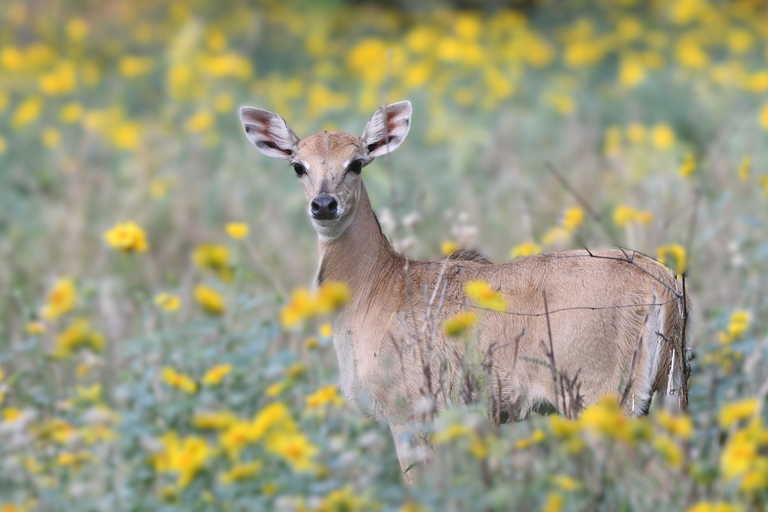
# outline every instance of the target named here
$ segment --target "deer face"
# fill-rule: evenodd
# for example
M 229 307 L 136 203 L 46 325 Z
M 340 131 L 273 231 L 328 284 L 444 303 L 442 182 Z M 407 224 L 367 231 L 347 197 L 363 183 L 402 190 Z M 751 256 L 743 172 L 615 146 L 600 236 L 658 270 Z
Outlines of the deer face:
M 404 101 L 377 110 L 370 119 L 361 138 L 340 132 L 321 132 L 300 140 L 280 116 L 265 110 L 252 107 L 241 107 L 240 116 L 247 136 L 257 149 L 266 155 L 288 161 L 304 188 L 308 214 L 321 240 L 327 242 L 338 238 L 351 223 L 355 215 L 361 188 L 361 170 L 376 157 L 398 148 L 409 132 L 412 109 L 410 102 Z

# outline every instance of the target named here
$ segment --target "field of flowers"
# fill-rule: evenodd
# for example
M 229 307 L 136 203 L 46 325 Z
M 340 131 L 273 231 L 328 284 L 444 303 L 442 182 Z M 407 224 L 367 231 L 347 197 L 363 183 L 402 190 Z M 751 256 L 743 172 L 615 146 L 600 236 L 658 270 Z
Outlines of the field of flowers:
M 0 10 L 0 411 L 0 511 L 385 511 L 472 510 L 749 512 L 768 508 L 768 302 L 768 7 L 758 0 L 618 0 L 480 3 L 388 2 L 389 9 L 371 3 L 276 1 L 253 2 L 8 0 Z M 685 277 L 693 301 L 690 406 L 686 415 L 667 412 L 657 398 L 648 417 L 628 420 L 610 397 L 572 421 L 552 414 L 498 427 L 480 406 L 458 406 L 441 413 L 431 430 L 435 458 L 412 487 L 403 484 L 389 429 L 359 414 L 340 394 L 329 317 L 346 299 L 344 287 L 311 288 L 316 269 L 316 236 L 306 218 L 305 200 L 290 167 L 260 156 L 244 137 L 237 113 L 239 105 L 255 105 L 281 114 L 301 138 L 322 129 L 359 134 L 378 106 L 405 99 L 414 104 L 413 129 L 402 149 L 364 169 L 364 180 L 386 235 L 411 258 L 436 258 L 462 247 L 480 249 L 495 262 L 564 248 L 624 246 L 655 256 Z

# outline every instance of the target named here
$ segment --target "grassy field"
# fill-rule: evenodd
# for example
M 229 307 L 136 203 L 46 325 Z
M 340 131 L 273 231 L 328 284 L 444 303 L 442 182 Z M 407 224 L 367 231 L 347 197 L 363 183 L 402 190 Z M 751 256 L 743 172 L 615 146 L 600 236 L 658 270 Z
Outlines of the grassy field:
M 342 2 L 264 2 L 8 0 L 0 11 L 0 370 L 0 511 L 459 511 L 472 510 L 748 512 L 768 507 L 768 431 L 765 408 L 768 391 L 768 236 L 768 8 L 762 1 L 632 1 L 508 2 L 509 8 L 391 1 L 388 8 Z M 259 155 L 244 137 L 236 112 L 240 105 L 258 106 L 281 114 L 301 138 L 322 129 L 359 134 L 378 106 L 407 98 L 414 104 L 413 128 L 402 148 L 362 171 L 383 230 L 410 258 L 433 259 L 461 247 L 479 249 L 496 262 L 564 248 L 624 246 L 659 258 L 685 277 L 692 301 L 692 370 L 689 413 L 675 416 L 654 405 L 648 418 L 627 419 L 609 398 L 572 421 L 549 415 L 497 427 L 479 406 L 458 406 L 442 413 L 431 430 L 436 459 L 415 486 L 404 486 L 389 430 L 359 414 L 337 391 L 338 371 L 327 315 L 290 314 L 301 294 L 309 294 L 317 267 L 316 236 L 306 217 L 305 199 L 290 167 Z

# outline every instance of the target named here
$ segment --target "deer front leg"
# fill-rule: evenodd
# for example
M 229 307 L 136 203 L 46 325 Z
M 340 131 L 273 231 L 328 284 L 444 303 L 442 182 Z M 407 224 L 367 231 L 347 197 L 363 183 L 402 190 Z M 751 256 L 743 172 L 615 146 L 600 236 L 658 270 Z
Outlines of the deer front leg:
M 432 449 L 427 440 L 423 435 L 414 435 L 410 433 L 408 424 L 389 424 L 393 435 L 397 455 L 401 468 L 401 474 L 405 483 L 410 485 L 418 480 L 425 464 L 432 458 Z

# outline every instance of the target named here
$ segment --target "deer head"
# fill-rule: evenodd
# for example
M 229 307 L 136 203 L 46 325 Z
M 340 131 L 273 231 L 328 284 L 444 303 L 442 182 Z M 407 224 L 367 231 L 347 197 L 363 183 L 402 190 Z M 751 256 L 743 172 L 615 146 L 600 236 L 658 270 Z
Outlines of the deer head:
M 339 237 L 354 219 L 360 197 L 362 168 L 373 161 L 375 157 L 389 153 L 399 147 L 409 132 L 412 110 L 411 102 L 403 101 L 379 109 L 372 115 L 361 137 L 353 136 L 345 133 L 324 131 L 302 139 L 298 138 L 282 117 L 266 110 L 252 107 L 241 107 L 240 116 L 247 137 L 260 152 L 268 156 L 285 160 L 289 162 L 303 186 L 308 206 L 308 214 L 322 242 L 329 242 Z

